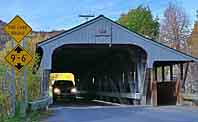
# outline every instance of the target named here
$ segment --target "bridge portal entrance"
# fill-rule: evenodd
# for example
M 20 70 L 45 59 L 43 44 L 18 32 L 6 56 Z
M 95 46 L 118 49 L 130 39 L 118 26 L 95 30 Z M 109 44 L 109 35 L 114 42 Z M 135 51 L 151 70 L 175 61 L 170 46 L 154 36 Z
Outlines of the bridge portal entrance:
M 70 72 L 74 74 L 77 87 L 81 92 L 82 94 L 91 99 L 103 99 L 111 101 L 112 100 L 122 102 L 133 102 L 136 98 L 136 100 L 140 100 L 140 96 L 136 95 L 142 91 L 141 85 L 143 84 L 144 73 L 146 61 L 146 54 L 144 50 L 139 47 L 132 45 L 112 45 L 111 47 L 107 44 L 96 44 L 98 45 L 90 44 L 77 44 L 73 45 L 64 45 L 56 49 L 53 54 L 52 59 L 52 73 Z

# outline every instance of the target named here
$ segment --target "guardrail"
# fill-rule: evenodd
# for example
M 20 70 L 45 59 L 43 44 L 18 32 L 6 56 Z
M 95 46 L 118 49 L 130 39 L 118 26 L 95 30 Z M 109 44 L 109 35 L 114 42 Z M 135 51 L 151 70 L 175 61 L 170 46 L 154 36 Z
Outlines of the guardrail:
M 33 101 L 28 103 L 28 109 L 29 111 L 42 110 L 48 109 L 48 106 L 53 103 L 53 101 L 52 97 L 49 96 L 47 97 Z
M 133 99 L 140 100 L 141 98 L 141 94 L 139 93 L 116 93 L 102 92 L 98 92 L 95 94 L 102 96 L 116 97 L 125 98 Z
M 183 104 L 185 104 L 185 105 L 187 104 L 190 105 L 188 104 L 193 105 L 198 105 L 198 94 L 182 94 Z
M 99 96 L 114 97 L 121 98 L 125 98 L 139 100 L 141 99 L 141 94 L 139 93 L 125 93 L 113 92 L 115 93 L 109 92 L 96 92 L 95 95 Z M 79 91 L 79 94 L 85 94 L 89 92 L 85 91 L 81 91 L 83 90 Z

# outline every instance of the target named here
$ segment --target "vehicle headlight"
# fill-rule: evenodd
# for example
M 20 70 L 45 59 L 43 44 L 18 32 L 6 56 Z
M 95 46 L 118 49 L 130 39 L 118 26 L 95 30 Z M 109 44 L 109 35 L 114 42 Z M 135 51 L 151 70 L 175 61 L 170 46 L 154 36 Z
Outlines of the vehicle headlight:
M 55 93 L 59 95 L 61 93 L 60 89 L 56 88 L 54 89 L 54 93 Z
M 71 91 L 71 93 L 77 93 L 77 89 L 75 88 L 73 88 L 69 91 Z

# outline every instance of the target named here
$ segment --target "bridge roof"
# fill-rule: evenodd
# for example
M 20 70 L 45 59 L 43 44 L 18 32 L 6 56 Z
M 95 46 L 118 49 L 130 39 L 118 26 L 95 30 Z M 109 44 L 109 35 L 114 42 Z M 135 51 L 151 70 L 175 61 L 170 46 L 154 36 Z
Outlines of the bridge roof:
M 192 56 L 174 49 L 162 44 L 163 43 L 159 43 L 159 41 L 153 40 L 138 33 L 133 31 L 128 30 L 127 28 L 102 15 L 99 16 L 93 19 L 61 33 L 37 44 L 37 46 L 42 48 L 44 52 L 44 56 L 45 55 L 48 55 L 51 53 L 57 48 L 65 44 L 87 44 L 85 43 L 94 44 L 105 44 L 129 44 L 136 45 L 142 48 L 147 52 L 149 61 L 147 62 L 151 65 L 153 65 L 154 61 L 193 61 L 198 62 L 198 58 Z M 46 50 L 49 54 L 45 54 Z

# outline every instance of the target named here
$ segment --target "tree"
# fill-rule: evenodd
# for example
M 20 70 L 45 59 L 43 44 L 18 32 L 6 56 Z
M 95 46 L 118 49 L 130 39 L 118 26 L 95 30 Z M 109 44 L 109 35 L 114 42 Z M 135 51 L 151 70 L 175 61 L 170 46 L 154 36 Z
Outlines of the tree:
M 130 30 L 135 31 L 139 33 L 154 39 L 158 39 L 159 33 L 159 25 L 158 18 L 154 18 L 149 7 L 146 7 L 140 6 L 135 9 L 131 9 L 127 14 L 122 14 L 120 18 L 119 18 L 117 22 L 122 25 L 126 27 Z
M 186 42 L 189 35 L 189 21 L 187 15 L 182 7 L 170 2 L 168 6 L 165 10 L 164 14 L 164 18 L 161 23 L 160 32 L 160 40 L 167 45 L 178 50 L 182 50 L 185 48 L 187 48 L 187 44 Z
M 186 53 L 189 53 L 188 44 L 187 46 L 187 41 L 190 35 L 190 30 L 189 28 L 190 26 L 188 17 L 185 11 L 179 4 L 170 2 L 164 12 L 164 17 L 162 20 L 160 30 L 160 38 L 161 42 L 177 50 L 182 51 Z M 178 76 L 180 75 L 179 71 L 179 67 L 177 64 L 174 70 Z M 189 70 L 192 72 L 192 67 L 195 67 L 195 65 L 190 65 Z M 189 73 L 188 78 L 192 77 L 192 73 L 191 73 Z M 191 87 L 193 85 L 189 82 L 185 83 L 188 84 L 190 84 Z M 187 67 L 187 65 L 183 65 L 186 67 Z

